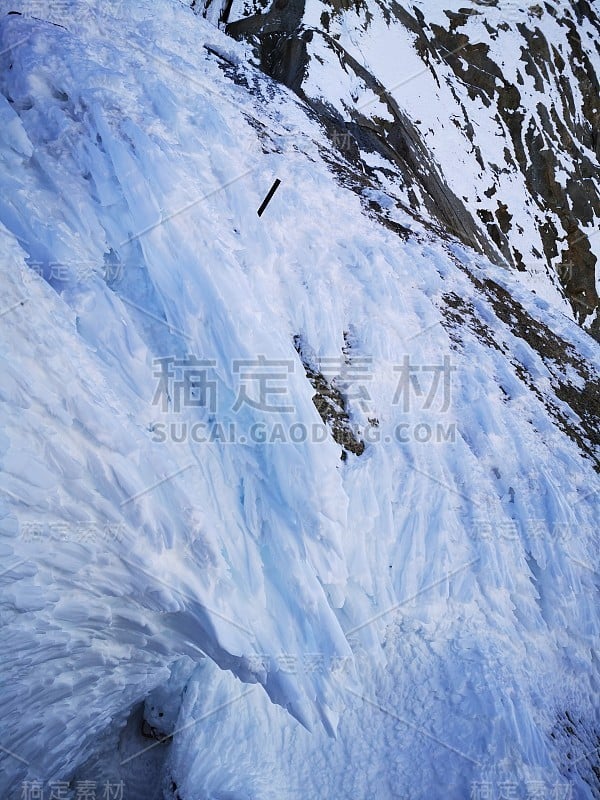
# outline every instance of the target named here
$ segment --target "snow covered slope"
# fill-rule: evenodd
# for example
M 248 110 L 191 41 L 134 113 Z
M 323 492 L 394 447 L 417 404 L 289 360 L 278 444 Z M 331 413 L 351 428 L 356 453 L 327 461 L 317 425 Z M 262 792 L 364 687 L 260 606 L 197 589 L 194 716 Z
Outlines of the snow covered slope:
M 505 785 L 519 798 L 534 789 L 598 797 L 598 428 L 599 346 L 549 297 L 533 293 L 513 275 L 447 234 L 439 236 L 340 156 L 313 110 L 249 64 L 249 50 L 175 0 L 79 2 L 0 6 L 0 262 L 2 270 L 0 417 L 0 615 L 2 647 L 1 796 L 82 797 L 86 782 L 101 797 L 150 798 L 372 797 L 459 798 Z M 261 218 L 255 213 L 277 176 L 282 183 Z
M 263 70 L 292 88 L 325 118 L 332 142 L 414 213 L 435 221 L 497 262 L 519 270 L 532 287 L 549 297 L 564 294 L 576 319 L 598 338 L 600 186 L 600 88 L 600 19 L 597 2 L 556 0 L 522 5 L 511 0 L 421 0 L 408 4 L 387 0 L 347 3 L 297 0 L 271 3 L 206 0 L 192 5 L 224 26 L 231 35 L 252 41 Z

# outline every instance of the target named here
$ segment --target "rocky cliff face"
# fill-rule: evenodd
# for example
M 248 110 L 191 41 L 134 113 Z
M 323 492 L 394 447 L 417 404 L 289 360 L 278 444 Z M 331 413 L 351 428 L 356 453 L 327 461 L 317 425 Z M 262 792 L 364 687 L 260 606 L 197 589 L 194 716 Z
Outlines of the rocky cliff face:
M 512 0 L 448 0 L 443 5 L 427 0 L 402 5 L 390 0 L 371 2 L 306 2 L 302 0 L 208 0 L 193 7 L 234 36 L 252 41 L 261 69 L 295 91 L 316 113 L 351 166 L 359 191 L 367 194 L 370 205 L 390 219 L 397 210 L 436 226 L 488 255 L 494 262 L 524 272 L 524 279 L 539 293 L 562 295 L 578 321 L 598 339 L 600 335 L 597 276 L 600 253 L 600 171 L 599 102 L 600 22 L 597 5 L 585 1 L 536 3 L 522 9 Z M 384 193 L 374 200 L 373 186 Z

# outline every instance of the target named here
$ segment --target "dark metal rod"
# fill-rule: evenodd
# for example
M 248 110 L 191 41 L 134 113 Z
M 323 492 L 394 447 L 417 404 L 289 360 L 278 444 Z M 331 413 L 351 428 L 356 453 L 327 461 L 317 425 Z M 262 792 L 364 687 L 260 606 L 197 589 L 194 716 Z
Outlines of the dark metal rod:
M 259 217 L 261 217 L 263 213 L 281 182 L 280 179 L 276 178 L 272 186 L 264 200 L 257 212 Z

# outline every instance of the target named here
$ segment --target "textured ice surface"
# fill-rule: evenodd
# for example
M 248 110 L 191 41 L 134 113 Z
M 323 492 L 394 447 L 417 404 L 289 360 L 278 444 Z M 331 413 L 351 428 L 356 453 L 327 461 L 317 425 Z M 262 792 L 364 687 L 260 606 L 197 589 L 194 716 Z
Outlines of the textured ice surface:
M 419 232 L 404 242 L 363 214 L 358 196 L 341 187 L 323 159 L 328 140 L 295 98 L 248 67 L 238 66 L 237 84 L 203 46 L 207 42 L 245 63 L 245 50 L 175 1 L 72 3 L 59 25 L 15 15 L 0 17 L 0 254 L 3 289 L 0 317 L 0 520 L 2 663 L 2 796 L 20 798 L 24 781 L 70 781 L 73 798 L 78 781 L 128 780 L 126 797 L 235 798 L 466 798 L 476 782 L 511 783 L 525 797 L 529 780 L 589 798 L 597 708 L 597 576 L 599 485 L 593 462 L 548 409 L 552 403 L 578 426 L 544 360 L 496 311 L 471 278 L 498 280 L 535 320 L 547 323 L 594 371 L 599 347 L 553 305 L 467 250 Z M 256 431 L 275 439 L 296 423 L 311 431 L 322 423 L 293 337 L 343 382 L 344 363 L 367 366 L 347 393 L 350 417 L 370 435 L 364 454 L 342 460 L 334 439 L 260 443 Z M 162 411 L 157 358 L 208 358 L 215 402 L 173 410 L 179 390 L 171 379 L 168 410 Z M 281 361 L 274 400 L 294 412 L 236 407 L 242 379 L 235 360 Z M 204 432 L 234 425 L 235 441 L 181 442 L 183 426 L 200 423 Z M 261 220 L 255 212 L 276 176 L 282 183 Z M 138 742 L 141 717 L 159 734 Z M 464 301 L 452 322 L 447 297 Z M 157 725 L 160 704 L 169 729 Z

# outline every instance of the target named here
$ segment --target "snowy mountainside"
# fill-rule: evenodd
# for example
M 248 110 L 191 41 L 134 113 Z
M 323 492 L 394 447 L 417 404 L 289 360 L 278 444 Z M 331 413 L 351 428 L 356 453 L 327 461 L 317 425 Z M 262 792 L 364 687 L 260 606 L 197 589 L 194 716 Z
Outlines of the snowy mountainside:
M 565 296 L 576 319 L 598 339 L 599 218 L 600 22 L 597 3 L 552 0 L 534 5 L 500 0 L 422 1 L 406 4 L 385 0 L 369 3 L 303 2 L 194 2 L 194 8 L 225 28 L 232 35 L 253 42 L 259 64 L 266 72 L 292 88 L 327 120 L 331 141 L 411 212 L 434 221 L 495 261 L 522 272 L 536 291 Z
M 584 798 L 597 796 L 598 678 L 598 344 L 568 316 L 558 295 L 533 292 L 514 274 L 447 233 L 439 236 L 339 154 L 313 108 L 250 65 L 250 49 L 176 1 L 79 2 L 67 4 L 0 6 L 0 262 L 3 270 L 0 488 L 2 675 L 1 795 L 15 799 L 35 785 L 76 799 L 83 783 L 125 787 L 124 798 L 219 798 L 356 797 L 465 798 L 481 786 L 511 784 L 520 798 L 534 785 Z M 267 370 L 268 404 L 248 378 L 247 368 Z M 277 176 L 282 182 L 262 218 L 255 212 Z M 362 196 L 345 188 L 339 176 L 362 182 Z

